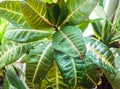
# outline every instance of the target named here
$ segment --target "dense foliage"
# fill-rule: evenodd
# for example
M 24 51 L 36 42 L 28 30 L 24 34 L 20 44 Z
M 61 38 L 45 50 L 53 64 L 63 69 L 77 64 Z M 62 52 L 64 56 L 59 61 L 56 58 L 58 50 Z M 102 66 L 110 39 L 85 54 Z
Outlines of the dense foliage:
M 120 52 L 118 46 L 116 48 L 116 45 L 120 39 L 119 25 L 119 21 L 120 5 L 116 6 L 117 10 L 111 21 L 107 16 L 100 19 L 90 20 L 89 16 L 96 6 L 104 8 L 103 0 L 19 0 L 15 1 L 4 1 L 0 2 L 0 16 L 1 16 L 9 21 L 6 32 L 4 33 L 5 41 L 1 43 L 0 50 L 0 70 L 4 70 L 5 75 L 4 82 L 4 89 L 24 89 L 27 87 L 31 89 L 75 89 L 86 88 L 90 89 L 100 85 L 102 75 L 105 74 L 114 89 L 118 89 L 120 85 L 120 73 L 119 68 L 120 68 L 119 64 L 120 60 L 119 61 Z M 83 33 L 88 25 L 90 22 L 93 27 L 94 33 L 94 37 L 83 37 Z M 20 81 L 20 75 L 23 76 Z M 17 66 L 20 65 L 20 67 Z

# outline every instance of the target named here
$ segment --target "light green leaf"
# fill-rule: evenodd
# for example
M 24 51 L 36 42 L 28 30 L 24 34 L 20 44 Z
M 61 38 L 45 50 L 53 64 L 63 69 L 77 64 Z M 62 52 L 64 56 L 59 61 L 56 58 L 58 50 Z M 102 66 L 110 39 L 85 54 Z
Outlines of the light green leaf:
M 56 64 L 57 63 L 54 63 L 48 73 L 45 79 L 43 80 L 42 85 L 42 89 L 52 88 L 55 89 L 69 89 L 69 87 L 64 80 Z
M 74 26 L 66 26 L 62 28 L 60 29 L 62 30 L 60 30 L 54 34 L 53 39 L 53 47 L 57 50 L 67 54 L 68 55 L 72 57 L 79 57 L 81 60 L 85 54 L 86 50 L 85 42 L 84 42 L 82 34 L 82 31 L 78 28 Z
M 26 89 L 22 82 L 18 77 L 15 72 L 15 70 L 13 70 L 14 68 L 9 66 L 7 67 L 6 68 L 5 74 L 4 85 L 4 89 Z M 10 68 L 9 69 L 9 67 L 10 67 Z M 13 69 L 10 69 L 11 68 Z
M 51 35 L 50 32 L 46 31 L 37 30 L 33 29 L 16 29 L 12 30 L 7 30 L 5 34 L 5 38 L 9 40 L 13 40 L 12 41 L 24 43 L 25 42 L 31 42 L 39 40 Z
M 29 88 L 34 89 L 32 88 L 36 89 L 34 88 L 40 89 L 42 81 L 45 77 L 47 74 L 47 73 L 51 67 L 53 63 L 53 58 L 54 60 L 53 55 L 53 51 L 52 44 L 50 43 L 41 43 L 39 44 L 32 49 L 30 51 L 28 55 L 28 59 L 26 63 L 26 72 L 25 70 L 26 75 L 25 73 L 26 78 L 26 82 Z
M 86 18 L 87 20 L 89 16 L 92 11 L 97 4 L 99 0 L 68 0 L 67 3 L 68 10 L 69 14 L 62 24 L 62 26 L 67 23 L 67 24 L 72 25 L 77 25 L 86 20 Z
M 21 1 L 21 5 L 22 11 L 26 19 L 30 25 L 31 26 L 34 28 L 38 29 L 43 28 L 51 27 L 53 25 L 48 21 L 47 12 L 46 5 L 43 1 L 39 0 L 23 0 L 25 1 Z
M 33 42 L 29 43 L 25 43 L 19 44 L 20 43 L 9 42 L 9 43 L 1 45 L 0 48 L 0 64 L 1 62 L 0 67 L 1 68 L 16 61 L 17 60 L 25 53 L 34 45 L 39 43 L 40 42 L 35 42 L 31 43 Z
M 114 57 L 112 53 L 106 45 L 99 41 L 93 38 L 87 38 L 85 39 L 86 41 L 87 50 L 87 54 L 90 58 L 91 56 L 92 61 L 98 66 L 106 71 L 108 71 L 112 73 L 116 72 L 115 71 L 114 64 Z
M 18 27 L 23 28 L 23 27 L 26 28 L 30 28 L 30 27 L 27 23 L 21 11 L 21 7 L 19 1 L 4 1 L 0 2 L 0 16 L 4 17 L 5 18 L 13 24 Z

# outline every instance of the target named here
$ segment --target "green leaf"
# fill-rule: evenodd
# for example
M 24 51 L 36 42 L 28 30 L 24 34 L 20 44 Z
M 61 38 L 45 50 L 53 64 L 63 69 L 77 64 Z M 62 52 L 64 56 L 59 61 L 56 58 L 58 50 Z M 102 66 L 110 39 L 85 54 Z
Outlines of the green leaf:
M 0 16 L 4 17 L 5 18 L 13 24 L 18 27 L 23 28 L 23 27 L 26 28 L 30 28 L 30 27 L 27 23 L 21 11 L 21 7 L 19 1 L 4 1 L 0 2 Z
M 53 58 L 54 60 L 53 55 L 53 51 L 52 44 L 50 43 L 41 43 L 39 44 L 32 49 L 30 51 L 28 55 L 28 59 L 26 63 L 26 72 L 25 70 L 26 75 L 25 73 L 26 78 L 26 82 L 29 88 L 34 89 L 32 88 L 36 89 L 34 88 L 40 89 L 42 80 L 44 79 L 47 73 L 51 67 L 53 63 Z
M 0 64 L 1 62 L 0 67 L 1 68 L 16 61 L 17 60 L 25 53 L 34 45 L 39 43 L 40 42 L 35 42 L 31 43 L 33 42 L 29 43 L 23 43 L 21 44 L 13 42 L 9 42 L 9 43 L 1 45 L 0 48 Z
M 38 29 L 43 28 L 51 27 L 53 25 L 48 21 L 47 12 L 46 5 L 43 1 L 39 0 L 23 0 L 25 1 L 21 1 L 21 5 L 22 11 L 26 19 L 30 25 L 31 26 L 34 28 Z
M 109 46 L 111 37 L 111 32 L 110 34 L 111 30 L 111 25 L 109 21 L 107 20 L 106 20 L 102 30 L 102 42 L 108 46 Z
M 74 26 L 66 26 L 62 28 L 60 29 L 62 30 L 60 30 L 54 34 L 53 39 L 53 47 L 57 50 L 67 54 L 68 55 L 72 57 L 79 57 L 81 60 L 85 54 L 86 50 L 85 42 L 84 42 L 82 34 L 82 31 L 78 28 Z
M 53 3 L 53 0 L 41 0 L 47 3 Z
M 95 21 L 97 22 L 93 22 L 92 25 L 94 34 L 97 38 L 101 40 L 102 38 L 102 27 L 103 27 L 101 22 L 99 21 Z
M 80 86 L 81 86 L 88 89 L 89 88 L 93 88 L 98 85 L 99 79 L 100 79 L 99 76 L 98 69 L 97 71 L 96 67 L 92 61 L 91 58 L 86 55 L 85 56 L 83 60 L 85 60 L 85 64 L 84 64 L 86 67 L 85 72 L 83 77 L 82 75 L 83 79 L 81 83 L 80 82 Z
M 18 77 L 16 74 L 15 72 L 14 74 L 15 69 L 14 71 L 13 68 L 9 66 L 6 68 L 5 74 L 4 85 L 4 89 L 26 89 L 22 82 Z M 12 69 L 11 70 L 11 68 L 12 68 Z
M 78 57 L 74 57 L 76 58 L 71 57 L 68 55 L 64 53 L 59 51 L 55 51 L 55 55 L 56 61 L 57 64 L 59 69 L 60 69 L 61 73 L 63 76 L 63 77 L 66 81 L 70 87 L 74 87 L 71 89 L 75 89 L 78 85 L 79 84 L 80 84 L 83 79 L 83 77 L 82 77 L 85 72 L 85 63 L 84 65 L 85 61 L 84 60 L 80 60 L 80 58 Z
M 39 40 L 44 38 L 50 35 L 50 32 L 46 31 L 37 30 L 31 29 L 15 29 L 13 30 L 7 30 L 5 34 L 5 38 L 9 40 L 13 40 L 12 41 L 24 43 L 25 42 L 31 42 Z
M 64 0 L 58 0 L 57 3 L 58 4 L 60 8 L 60 13 L 59 18 L 57 24 L 57 25 L 61 25 L 64 20 L 65 20 L 68 15 L 68 11 L 67 6 Z
M 114 64 L 114 57 L 112 53 L 106 45 L 99 41 L 93 38 L 87 38 L 85 39 L 86 41 L 87 50 L 87 54 L 90 58 L 91 56 L 92 61 L 98 66 L 106 71 L 108 71 L 112 73 L 116 72 L 115 71 Z
M 117 72 L 114 74 L 107 72 L 105 72 L 106 77 L 109 81 L 112 86 L 113 89 L 118 89 L 120 86 L 120 49 L 113 48 L 111 49 L 114 55 L 115 59 L 114 58 L 115 64 L 115 68 Z
M 54 63 L 48 73 L 46 77 L 42 82 L 42 89 L 46 89 L 50 88 L 57 89 L 69 89 L 69 87 L 64 80 L 56 64 L 57 63 Z
M 86 68 L 85 76 L 83 78 L 81 85 L 82 86 L 85 88 L 93 88 L 98 85 L 99 79 L 99 74 L 97 70 L 94 65 L 91 65 Z
M 97 4 L 99 0 L 68 0 L 67 3 L 68 12 L 69 14 L 62 24 L 62 26 L 67 23 L 67 24 L 72 25 L 77 25 L 86 20 L 86 18 L 87 20 L 89 16 L 92 11 Z
M 47 2 L 46 7 L 47 7 L 47 11 L 49 19 L 49 20 L 52 24 L 56 24 L 58 20 L 60 13 L 60 9 L 59 5 L 55 3 L 49 4 Z

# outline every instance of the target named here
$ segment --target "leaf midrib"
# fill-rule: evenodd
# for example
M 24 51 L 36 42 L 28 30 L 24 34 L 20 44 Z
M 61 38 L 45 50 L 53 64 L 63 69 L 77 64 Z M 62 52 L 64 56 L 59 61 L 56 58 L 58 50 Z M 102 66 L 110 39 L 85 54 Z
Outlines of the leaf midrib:
M 114 70 L 114 68 L 107 60 L 102 54 L 90 45 L 88 44 L 86 44 L 88 47 L 89 48 L 98 56 L 99 56 L 100 60 L 101 58 L 103 62 L 104 60 L 105 64 L 106 64 L 113 68 Z
M 0 8 L 2 10 L 6 10 L 4 11 L 10 12 L 14 14 L 19 14 L 17 15 L 23 16 L 23 14 L 12 10 L 3 8 Z
M 7 55 L 20 47 L 24 46 L 25 45 L 33 43 L 32 41 L 31 43 L 27 43 L 19 44 L 16 46 L 13 42 L 12 44 L 12 48 L 8 49 L 6 50 L 8 51 L 4 51 L 4 54 L 0 57 L 0 61 Z M 9 47 L 8 46 L 8 48 L 9 48 Z
M 73 14 L 79 10 L 88 0 L 86 0 L 84 3 L 77 8 L 71 13 L 67 16 L 67 17 L 63 22 L 61 25 L 62 27 L 68 20 L 69 22 L 69 20 L 73 15 Z
M 46 31 L 37 30 L 29 29 L 15 29 L 13 30 L 9 30 L 5 32 L 10 32 L 19 31 L 23 32 L 22 31 L 34 32 L 45 33 L 50 33 Z
M 36 10 L 36 9 L 33 8 L 28 2 L 24 1 L 36 14 L 47 24 L 51 26 L 53 25 L 45 18 L 45 17 L 40 15 Z
M 67 34 L 64 34 L 64 33 L 61 29 L 60 32 L 65 38 L 66 40 L 67 38 L 67 40 L 71 45 L 77 53 L 79 56 L 81 60 L 82 58 L 81 53 L 79 51 L 72 41 L 65 35 Z
M 34 83 L 35 79 L 39 69 L 40 64 L 42 60 L 43 59 L 46 52 L 48 50 L 52 43 L 51 42 L 48 46 L 47 44 L 47 48 L 46 46 L 40 57 L 35 70 L 32 80 L 32 83 Z

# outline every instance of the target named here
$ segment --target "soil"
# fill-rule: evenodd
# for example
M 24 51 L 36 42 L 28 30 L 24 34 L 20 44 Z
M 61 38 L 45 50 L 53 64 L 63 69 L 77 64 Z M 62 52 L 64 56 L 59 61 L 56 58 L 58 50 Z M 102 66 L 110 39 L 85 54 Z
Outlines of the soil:
M 102 82 L 101 85 L 99 85 L 97 89 L 114 89 L 112 87 L 105 76 L 104 74 L 101 78 L 102 78 Z

